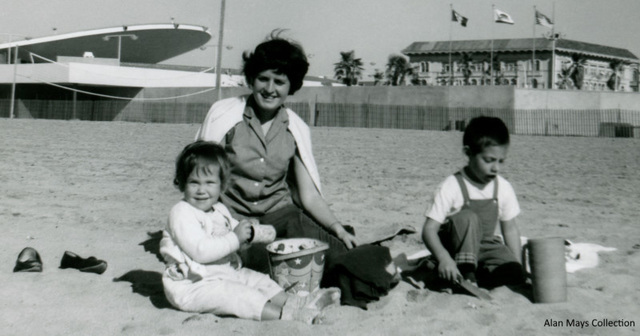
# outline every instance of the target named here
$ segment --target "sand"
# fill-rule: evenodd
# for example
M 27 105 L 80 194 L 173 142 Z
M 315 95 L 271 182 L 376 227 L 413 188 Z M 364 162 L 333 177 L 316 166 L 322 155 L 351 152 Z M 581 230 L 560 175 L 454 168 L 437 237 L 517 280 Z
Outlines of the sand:
M 532 238 L 558 236 L 577 242 L 595 243 L 618 250 L 600 253 L 600 265 L 568 275 L 568 302 L 551 304 L 533 304 L 529 298 L 502 286 L 490 292 L 494 301 L 482 301 L 469 295 L 452 295 L 416 288 L 402 281 L 390 294 L 369 305 L 367 310 L 346 306 L 328 308 L 326 325 L 310 326 L 295 322 L 260 322 L 181 312 L 170 307 L 163 296 L 160 280 L 163 264 L 142 244 L 150 237 L 146 234 L 163 228 L 170 207 L 181 197 L 171 184 L 174 157 L 193 137 L 199 125 L 0 119 L 0 224 L 5 232 L 0 237 L 0 294 L 3 302 L 0 312 L 1 335 L 384 335 L 501 335 L 584 334 L 603 335 L 638 334 L 640 327 L 610 327 L 592 324 L 605 319 L 640 324 L 640 226 L 638 222 L 640 198 L 640 139 L 513 136 L 512 145 L 503 175 L 513 183 L 523 211 L 518 220 L 522 235 Z M 426 203 L 437 183 L 466 163 L 460 148 L 461 132 L 450 132 L 333 128 L 313 128 L 312 136 L 325 194 L 333 210 L 344 223 L 352 225 L 362 240 L 387 232 L 392 226 L 411 225 L 421 230 Z M 109 267 L 104 274 L 83 273 L 73 269 L 59 269 L 60 259 L 66 250 L 108 261 Z M 17 255 L 26 246 L 34 247 L 43 257 L 43 273 L 12 273 Z M 418 233 L 385 242 L 393 254 L 415 252 L 424 248 Z M 576 323 L 585 321 L 590 326 L 583 328 Z

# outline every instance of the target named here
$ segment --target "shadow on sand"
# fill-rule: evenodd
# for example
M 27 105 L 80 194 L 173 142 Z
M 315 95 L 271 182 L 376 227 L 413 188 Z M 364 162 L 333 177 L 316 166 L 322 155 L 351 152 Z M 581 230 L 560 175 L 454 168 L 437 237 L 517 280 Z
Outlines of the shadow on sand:
M 144 248 L 145 252 L 150 252 L 148 253 L 154 254 L 159 261 L 165 263 L 159 251 L 159 245 L 162 238 L 162 231 L 156 231 L 154 232 L 146 232 L 149 238 L 139 244 Z
M 149 298 L 152 304 L 157 308 L 173 308 L 166 298 L 163 287 L 162 280 L 162 274 L 158 272 L 142 270 L 132 270 L 119 277 L 113 279 L 114 282 L 131 282 L 131 287 L 133 292 Z
M 119 277 L 113 279 L 114 282 L 131 282 L 131 287 L 133 292 L 149 298 L 152 304 L 157 308 L 173 308 L 165 296 L 162 281 L 162 274 L 158 272 L 137 269 L 128 272 Z M 155 255 L 160 262 L 164 262 L 159 251 L 159 244 L 163 234 L 160 230 L 155 232 L 146 232 L 150 238 L 139 244 L 144 247 L 144 251 Z

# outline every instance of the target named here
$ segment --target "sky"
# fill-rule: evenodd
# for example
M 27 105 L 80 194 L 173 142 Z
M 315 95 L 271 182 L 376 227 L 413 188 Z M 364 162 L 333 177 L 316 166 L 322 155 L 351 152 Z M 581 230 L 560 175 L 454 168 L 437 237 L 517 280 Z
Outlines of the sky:
M 640 56 L 640 0 L 346 0 L 226 0 L 223 41 L 225 47 L 222 62 L 223 67 L 242 68 L 242 52 L 252 50 L 275 29 L 287 29 L 283 36 L 297 41 L 304 47 L 310 62 L 309 75 L 333 77 L 334 64 L 340 60 L 340 52 L 354 50 L 356 57 L 363 59 L 365 80 L 377 69 L 383 70 L 390 54 L 398 54 L 413 42 L 481 39 L 532 38 L 534 31 L 534 6 L 541 12 L 554 20 L 556 33 L 560 33 L 562 38 L 629 49 L 635 55 Z M 209 27 L 213 37 L 207 44 L 218 45 L 221 0 L 0 0 L 0 41 L 9 42 L 8 34 L 36 37 L 126 25 L 175 22 Z M 164 62 L 169 64 L 211 66 L 215 65 L 216 47 L 198 49 Z M 493 21 L 492 5 L 512 16 L 515 25 L 498 24 Z M 466 28 L 451 22 L 451 7 L 469 20 Z M 535 29 L 537 38 L 550 30 L 538 25 Z

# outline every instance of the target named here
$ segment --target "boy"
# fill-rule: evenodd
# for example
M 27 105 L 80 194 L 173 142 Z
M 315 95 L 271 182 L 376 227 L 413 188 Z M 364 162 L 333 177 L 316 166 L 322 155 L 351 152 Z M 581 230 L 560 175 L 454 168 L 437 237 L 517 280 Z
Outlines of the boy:
M 423 241 L 438 261 L 438 276 L 450 284 L 458 283 L 464 279 L 485 288 L 492 288 L 504 285 L 516 285 L 524 282 L 524 275 L 521 263 L 521 247 L 519 231 L 515 221 L 520 209 L 515 193 L 510 183 L 498 174 L 501 166 L 505 161 L 509 145 L 509 132 L 505 124 L 498 118 L 481 116 L 471 120 L 463 135 L 463 151 L 468 158 L 468 163 L 462 170 L 446 178 L 437 188 L 431 205 L 425 213 L 426 219 L 422 234 Z M 501 237 L 494 235 L 499 221 L 504 243 Z

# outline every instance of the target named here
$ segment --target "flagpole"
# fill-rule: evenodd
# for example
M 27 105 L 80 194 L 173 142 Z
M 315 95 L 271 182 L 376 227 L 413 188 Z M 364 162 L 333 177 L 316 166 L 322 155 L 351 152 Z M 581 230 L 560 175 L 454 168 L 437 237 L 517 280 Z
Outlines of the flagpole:
M 452 24 L 453 20 L 450 20 L 449 39 L 449 61 L 450 71 L 449 75 L 450 75 L 449 81 L 449 85 L 453 86 L 453 76 L 452 57 Z M 453 16 L 453 11 L 452 4 L 450 4 L 450 9 Z
M 532 78 L 534 76 L 535 68 L 535 60 L 536 38 L 536 34 L 537 14 L 537 10 L 536 6 L 533 6 L 534 10 L 533 31 L 532 53 L 531 74 Z
M 555 87 L 555 51 L 556 44 L 555 27 L 556 20 L 555 19 L 555 1 L 553 2 L 552 19 L 553 24 L 551 32 L 552 40 L 552 49 L 551 70 L 551 76 L 552 74 L 551 83 L 551 88 L 554 89 Z
M 491 43 L 490 64 L 490 85 L 492 86 L 494 85 L 493 74 L 493 63 L 494 43 L 494 24 L 492 24 L 491 27 Z M 495 6 L 496 5 L 492 4 L 492 21 L 495 14 Z

